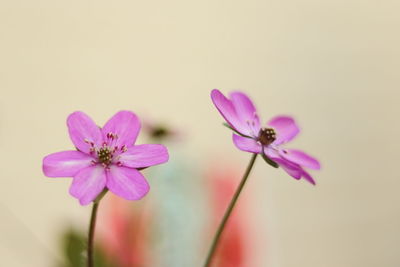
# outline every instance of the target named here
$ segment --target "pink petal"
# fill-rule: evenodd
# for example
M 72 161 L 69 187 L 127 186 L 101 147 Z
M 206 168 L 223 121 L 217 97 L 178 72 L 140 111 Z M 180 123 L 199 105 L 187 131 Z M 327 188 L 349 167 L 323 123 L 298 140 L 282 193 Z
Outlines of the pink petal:
M 229 95 L 231 99 L 237 114 L 239 118 L 244 124 L 248 124 L 250 128 L 251 128 L 253 133 L 252 136 L 257 137 L 260 130 L 260 123 L 255 106 L 254 105 L 247 95 L 241 92 L 233 92 Z
M 298 180 L 299 179 L 301 178 L 302 174 L 301 170 L 297 168 L 293 168 L 289 166 L 282 164 L 280 165 L 289 175 Z
M 73 113 L 68 117 L 67 122 L 70 137 L 76 148 L 85 153 L 89 153 L 90 149 L 88 142 L 92 142 L 98 146 L 102 143 L 103 140 L 101 132 L 98 126 L 94 123 L 92 119 L 83 112 L 78 111 Z
M 302 178 L 306 180 L 312 184 L 315 185 L 315 182 L 311 175 L 309 174 L 301 168 L 302 167 L 294 163 L 292 163 L 282 158 L 271 158 L 280 165 L 289 175 L 298 180 Z
M 279 151 L 281 156 L 287 160 L 297 164 L 301 166 L 306 167 L 312 169 L 316 169 L 316 170 L 320 169 L 320 163 L 314 158 L 299 150 L 289 149 L 283 149 Z
M 91 162 L 94 158 L 89 155 L 78 151 L 64 151 L 60 152 L 54 153 L 47 156 L 43 159 L 43 164 L 42 168 L 45 175 L 49 177 L 72 177 L 76 175 L 81 169 L 91 166 Z
M 292 117 L 286 116 L 277 116 L 272 119 L 272 120 L 268 122 L 268 125 L 272 127 L 276 130 L 277 138 L 273 143 L 278 145 L 289 141 L 293 139 L 300 131 L 299 127 L 296 125 L 295 121 Z
M 233 133 L 232 139 L 233 137 L 233 141 L 237 148 L 244 151 L 255 153 L 261 153 L 262 149 L 262 146 L 253 139 L 244 137 L 234 134 Z
M 303 171 L 301 167 L 295 164 L 291 163 L 284 159 L 280 158 L 270 158 L 274 161 L 279 164 L 279 166 L 283 168 L 289 175 L 298 180 L 299 179 L 300 179 L 304 171 Z
M 168 161 L 169 157 L 168 152 L 165 146 L 158 144 L 143 144 L 145 145 L 140 145 L 128 147 L 127 151 L 121 154 L 119 160 L 124 166 L 134 168 L 140 168 L 147 167 L 163 163 Z
M 310 174 L 305 171 L 303 171 L 302 177 L 310 183 L 314 185 L 316 185 L 316 183 L 314 179 L 312 178 Z
M 71 195 L 79 199 L 81 205 L 86 205 L 90 203 L 102 192 L 105 187 L 106 183 L 106 176 L 104 168 L 99 165 L 95 165 L 97 166 L 92 166 L 84 169 L 79 172 L 73 179 L 73 181 L 69 191 Z
M 141 126 L 138 118 L 133 112 L 127 111 L 120 111 L 113 116 L 105 125 L 102 129 L 104 140 L 106 140 L 106 135 L 109 133 L 117 134 L 118 138 L 112 143 L 120 148 L 123 144 L 129 146 L 134 144 L 138 135 Z
M 237 114 L 234 106 L 231 101 L 224 96 L 219 90 L 215 89 L 211 91 L 211 97 L 214 104 L 220 113 L 224 118 L 228 124 L 229 124 L 236 130 L 240 133 L 244 134 L 245 135 L 250 135 L 251 133 L 250 128 L 247 124 L 243 124 Z
M 276 159 L 281 159 L 281 157 L 277 151 L 277 150 L 271 147 L 272 146 L 266 146 L 268 147 L 264 147 L 264 152 L 269 158 L 274 160 L 274 159 L 278 158 Z
M 120 167 L 113 165 L 107 173 L 107 185 L 108 189 L 117 195 L 128 200 L 139 200 L 147 194 L 149 190 L 149 185 L 146 180 L 143 176 L 138 170 L 130 168 L 124 167 Z

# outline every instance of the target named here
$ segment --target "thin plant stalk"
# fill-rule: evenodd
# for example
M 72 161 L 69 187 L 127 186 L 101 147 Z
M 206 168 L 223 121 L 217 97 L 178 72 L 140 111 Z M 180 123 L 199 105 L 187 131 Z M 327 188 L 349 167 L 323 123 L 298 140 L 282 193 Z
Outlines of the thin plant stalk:
M 94 267 L 94 235 L 96 223 L 97 213 L 100 201 L 107 192 L 106 188 L 94 201 L 93 203 L 91 217 L 89 227 L 88 239 L 87 256 L 87 267 Z
M 205 267 L 209 267 L 213 258 L 221 236 L 228 220 L 239 197 L 240 194 L 246 182 L 254 164 L 257 156 L 259 154 L 253 154 L 248 166 L 238 187 L 226 211 L 214 237 L 210 248 L 205 262 L 203 266 Z

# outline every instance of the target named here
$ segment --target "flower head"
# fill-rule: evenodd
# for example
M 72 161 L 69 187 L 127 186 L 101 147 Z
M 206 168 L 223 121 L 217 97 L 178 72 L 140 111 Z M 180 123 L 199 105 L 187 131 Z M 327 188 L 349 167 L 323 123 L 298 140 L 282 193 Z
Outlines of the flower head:
M 43 160 L 43 173 L 49 177 L 73 177 L 73 181 L 69 191 L 71 195 L 79 199 L 81 205 L 86 205 L 93 201 L 104 189 L 108 189 L 115 194 L 128 200 L 139 200 L 149 192 L 149 186 L 145 178 L 138 170 L 168 161 L 168 150 L 162 145 L 156 144 L 134 145 L 140 129 L 140 122 L 136 115 L 129 111 L 121 111 L 117 113 L 100 129 L 89 116 L 79 111 L 73 113 L 68 117 L 67 122 L 70 137 L 77 150 L 59 152 L 46 156 Z
M 243 92 L 232 92 L 229 99 L 224 96 L 219 90 L 215 89 L 211 92 L 211 97 L 214 104 L 229 125 L 227 126 L 234 131 L 233 136 L 233 141 L 237 148 L 244 151 L 261 154 L 267 162 L 273 165 L 280 166 L 290 175 L 296 179 L 305 179 L 311 183 L 316 184 L 311 175 L 303 168 L 320 169 L 320 163 L 314 158 L 299 150 L 289 149 L 283 148 L 283 145 L 296 137 L 300 130 L 293 118 L 289 116 L 277 116 L 273 118 L 267 123 L 265 127 L 262 127 L 255 107 L 251 100 Z

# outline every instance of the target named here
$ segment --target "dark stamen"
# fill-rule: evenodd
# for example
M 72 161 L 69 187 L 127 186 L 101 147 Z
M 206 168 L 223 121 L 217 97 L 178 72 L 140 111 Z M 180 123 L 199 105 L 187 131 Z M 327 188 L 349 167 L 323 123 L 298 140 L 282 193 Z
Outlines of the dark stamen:
M 276 139 L 276 135 L 274 129 L 270 128 L 262 128 L 259 133 L 258 139 L 257 140 L 263 145 L 267 146 L 274 142 Z

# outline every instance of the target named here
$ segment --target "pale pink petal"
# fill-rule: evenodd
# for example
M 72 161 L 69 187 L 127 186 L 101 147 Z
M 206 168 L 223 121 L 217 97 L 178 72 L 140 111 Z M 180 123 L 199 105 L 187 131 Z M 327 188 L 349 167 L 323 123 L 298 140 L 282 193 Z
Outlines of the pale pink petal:
M 168 152 L 165 146 L 158 144 L 142 144 L 144 145 L 139 145 L 128 147 L 127 151 L 119 155 L 119 160 L 124 166 L 134 168 L 140 168 L 147 167 L 163 163 L 168 161 L 169 157 Z
M 128 200 L 139 200 L 147 194 L 149 190 L 149 185 L 144 177 L 138 170 L 131 168 L 124 167 L 120 167 L 113 165 L 107 173 L 107 186 L 109 190 L 119 196 Z
M 314 185 L 316 185 L 315 181 L 310 174 L 305 171 L 303 171 L 302 178 L 303 178 L 309 182 L 310 183 Z
M 224 118 L 229 125 L 233 128 L 240 133 L 245 135 L 249 135 L 251 134 L 251 130 L 249 126 L 241 121 L 237 114 L 234 106 L 232 102 L 223 95 L 219 90 L 215 89 L 211 91 L 211 97 L 214 104 L 220 113 Z
M 108 133 L 116 134 L 117 138 L 112 144 L 120 147 L 123 145 L 129 146 L 134 144 L 136 140 L 141 127 L 140 122 L 137 116 L 133 112 L 129 111 L 120 111 L 114 115 L 105 125 L 102 129 L 103 134 L 105 141 Z
M 274 161 L 279 164 L 279 166 L 283 168 L 289 175 L 298 180 L 299 179 L 300 179 L 304 171 L 303 171 L 301 167 L 286 160 L 281 158 L 270 158 Z
M 262 146 L 255 140 L 251 138 L 248 138 L 233 134 L 232 139 L 233 137 L 233 141 L 237 148 L 238 148 L 241 150 L 254 153 L 261 153 L 262 149 Z
M 106 176 L 104 168 L 99 165 L 95 165 L 97 166 L 92 166 L 81 170 L 78 174 L 74 176 L 72 184 L 69 191 L 71 195 L 79 199 L 81 205 L 86 205 L 90 203 L 102 192 L 105 187 L 106 183 Z
M 90 149 L 90 142 L 91 142 L 98 146 L 101 145 L 103 140 L 101 132 L 98 126 L 94 123 L 92 119 L 83 112 L 77 111 L 68 116 L 67 123 L 70 137 L 76 148 L 85 153 L 89 153 Z
M 312 169 L 316 169 L 316 170 L 320 169 L 320 163 L 314 158 L 303 152 L 303 151 L 291 149 L 281 149 L 280 151 L 280 155 L 287 160 L 297 164 L 301 166 L 306 167 Z
M 237 114 L 242 123 L 248 124 L 251 129 L 252 129 L 253 133 L 251 136 L 258 136 L 258 134 L 260 130 L 260 123 L 255 106 L 254 105 L 247 95 L 241 92 L 236 91 L 238 92 L 233 92 L 229 95 L 231 99 Z
M 276 130 L 277 139 L 273 143 L 278 145 L 289 141 L 293 139 L 300 131 L 299 127 L 296 125 L 295 121 L 292 117 L 286 116 L 277 116 L 268 122 L 268 125 L 272 127 Z
M 90 166 L 93 159 L 93 157 L 89 155 L 82 152 L 76 151 L 64 151 L 60 152 L 54 153 L 47 156 L 43 159 L 43 163 L 42 168 L 45 175 L 49 177 L 73 177 L 82 169 Z
M 308 173 L 298 165 L 287 160 L 283 158 L 279 158 L 274 157 L 270 158 L 280 165 L 289 175 L 298 180 L 302 178 L 306 180 L 312 184 L 315 185 L 315 181 L 314 180 L 309 173 Z
M 270 146 L 264 146 L 264 152 L 270 159 L 274 159 L 276 158 L 280 159 L 282 157 L 278 154 L 280 153 L 275 149 Z

